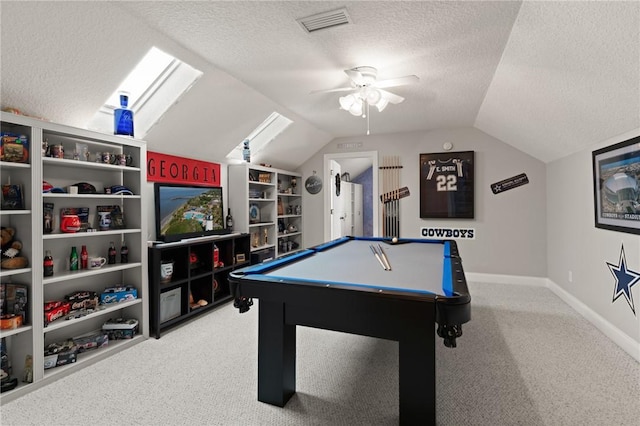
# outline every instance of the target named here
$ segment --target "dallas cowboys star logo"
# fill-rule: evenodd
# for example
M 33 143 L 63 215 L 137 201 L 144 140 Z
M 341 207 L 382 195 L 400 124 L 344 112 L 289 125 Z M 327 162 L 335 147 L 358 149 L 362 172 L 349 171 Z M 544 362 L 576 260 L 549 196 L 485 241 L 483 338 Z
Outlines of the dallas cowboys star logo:
M 640 282 L 640 273 L 631 270 L 627 268 L 626 260 L 624 251 L 624 247 L 622 244 L 618 265 L 616 265 L 606 262 L 616 281 L 614 289 L 614 293 L 612 303 L 616 301 L 620 296 L 624 295 L 634 315 L 636 315 L 633 298 L 632 299 L 631 287 L 639 282 Z

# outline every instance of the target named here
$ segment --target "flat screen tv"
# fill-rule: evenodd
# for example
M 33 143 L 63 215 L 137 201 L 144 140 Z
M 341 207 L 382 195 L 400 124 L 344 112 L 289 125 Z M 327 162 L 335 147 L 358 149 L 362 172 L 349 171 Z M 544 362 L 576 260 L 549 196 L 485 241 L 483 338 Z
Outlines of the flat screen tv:
M 207 186 L 161 183 L 154 183 L 156 235 L 157 239 L 166 242 L 172 242 L 190 238 L 219 234 L 225 234 L 229 232 L 225 227 L 223 201 L 223 188 L 216 186 Z

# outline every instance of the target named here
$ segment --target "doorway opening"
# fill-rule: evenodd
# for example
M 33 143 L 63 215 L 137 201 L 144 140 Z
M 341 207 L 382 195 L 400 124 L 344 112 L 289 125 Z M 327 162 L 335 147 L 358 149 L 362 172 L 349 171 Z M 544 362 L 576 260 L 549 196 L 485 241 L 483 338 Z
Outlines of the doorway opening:
M 351 235 L 355 232 L 362 234 L 356 236 L 379 236 L 379 205 L 377 201 L 378 193 L 378 155 L 376 151 L 324 154 L 324 179 L 326 183 L 324 206 L 324 240 L 328 241 L 342 236 Z M 362 208 L 358 204 L 358 186 L 362 186 Z M 362 215 L 363 225 L 361 229 L 357 223 L 358 214 Z M 363 183 L 359 184 L 359 179 L 364 179 Z

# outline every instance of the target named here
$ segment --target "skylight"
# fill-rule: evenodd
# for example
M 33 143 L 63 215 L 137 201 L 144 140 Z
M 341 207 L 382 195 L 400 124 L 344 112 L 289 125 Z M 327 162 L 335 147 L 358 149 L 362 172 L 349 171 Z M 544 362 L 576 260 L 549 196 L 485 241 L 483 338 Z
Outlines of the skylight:
M 129 93 L 130 107 L 135 108 L 143 100 L 143 96 L 152 90 L 155 82 L 161 83 L 165 79 L 161 76 L 172 71 L 176 65 L 177 60 L 171 56 L 154 47 L 153 47 L 137 65 L 131 72 L 116 91 L 112 94 L 104 106 L 113 109 L 120 107 L 118 92 L 123 91 Z
M 286 117 L 276 112 L 274 112 L 246 137 L 250 142 L 250 146 L 251 158 L 261 151 L 272 141 L 286 129 L 293 121 Z M 227 156 L 228 159 L 239 160 L 243 160 L 243 142 L 242 142 L 232 150 Z
M 142 139 L 167 110 L 189 89 L 203 73 L 153 46 L 149 51 L 129 74 L 94 116 L 89 126 L 98 130 L 110 133 L 113 132 L 113 110 L 120 107 L 119 100 L 119 94 L 126 91 L 129 95 L 129 107 L 134 113 L 134 134 L 136 138 Z

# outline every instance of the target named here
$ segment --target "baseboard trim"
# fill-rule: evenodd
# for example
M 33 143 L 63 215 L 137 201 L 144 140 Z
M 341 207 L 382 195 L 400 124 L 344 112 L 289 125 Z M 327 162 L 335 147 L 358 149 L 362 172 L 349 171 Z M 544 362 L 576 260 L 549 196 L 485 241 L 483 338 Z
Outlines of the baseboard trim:
M 590 308 L 578 299 L 559 286 L 550 279 L 546 279 L 548 288 L 581 315 L 591 323 L 632 357 L 640 363 L 640 342 L 637 342 Z
M 510 284 L 539 286 L 542 287 L 547 287 L 547 279 L 540 277 L 528 277 L 522 276 L 502 275 L 479 273 L 475 273 L 465 272 L 466 281 L 473 281 L 485 283 Z

